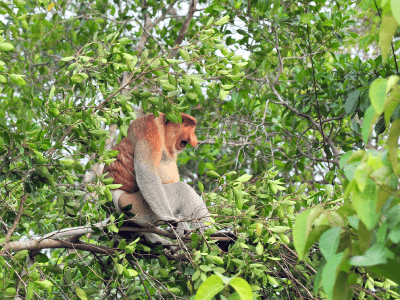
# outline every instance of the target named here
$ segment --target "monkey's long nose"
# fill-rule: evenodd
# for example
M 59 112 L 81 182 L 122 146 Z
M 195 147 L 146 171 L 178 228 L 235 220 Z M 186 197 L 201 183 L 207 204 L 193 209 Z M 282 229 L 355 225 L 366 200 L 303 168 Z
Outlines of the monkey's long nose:
M 191 135 L 190 137 L 189 135 L 189 143 L 190 143 L 192 147 L 196 147 L 198 143 L 198 140 L 196 136 L 195 135 Z

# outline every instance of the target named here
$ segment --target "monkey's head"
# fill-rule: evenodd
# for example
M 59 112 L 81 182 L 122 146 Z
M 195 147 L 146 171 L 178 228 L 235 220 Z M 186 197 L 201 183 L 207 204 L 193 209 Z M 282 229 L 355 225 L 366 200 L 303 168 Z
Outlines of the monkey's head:
M 171 146 L 171 147 L 175 146 L 174 149 L 168 149 L 173 153 L 179 153 L 184 150 L 188 143 L 195 148 L 197 146 L 198 142 L 197 138 L 194 132 L 196 125 L 196 119 L 189 115 L 182 113 L 182 124 L 177 123 L 167 122 L 166 127 L 166 137 L 168 141 L 167 144 Z

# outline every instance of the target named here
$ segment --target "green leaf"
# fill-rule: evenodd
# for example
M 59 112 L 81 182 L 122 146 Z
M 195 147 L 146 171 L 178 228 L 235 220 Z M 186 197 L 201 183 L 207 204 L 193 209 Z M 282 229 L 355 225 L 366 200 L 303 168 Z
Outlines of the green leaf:
M 181 290 L 179 288 L 175 287 L 171 288 L 168 288 L 168 291 L 174 294 L 181 294 Z
M 76 287 L 75 291 L 78 296 L 81 300 L 88 300 L 87 296 L 84 290 L 78 287 Z
M 315 294 L 317 294 L 320 287 L 322 283 L 322 276 L 323 270 L 326 264 L 326 260 L 324 259 L 322 259 L 318 267 L 317 272 L 314 278 L 314 288 L 313 290 Z
M 207 175 L 211 177 L 219 178 L 221 177 L 217 172 L 210 170 L 206 172 Z
M 9 51 L 14 49 L 14 46 L 12 44 L 8 43 L 0 43 L 0 50 L 5 51 Z
M 375 123 L 379 116 L 380 115 L 376 113 L 374 107 L 371 105 L 367 110 L 364 115 L 364 117 L 362 129 L 362 135 L 364 143 L 367 144 L 368 142 L 369 135 L 372 130 L 373 124 Z
M 186 94 L 187 96 L 190 100 L 194 100 L 198 98 L 198 94 L 193 92 L 189 92 Z
M 387 12 L 389 13 L 384 14 L 382 18 L 382 21 L 380 26 L 379 35 L 379 45 L 381 49 L 381 53 L 384 61 L 386 61 L 388 52 L 394 35 L 398 27 L 398 23 L 397 23 L 396 19 L 391 12 Z M 398 15 L 397 11 L 395 15 Z
M 400 119 L 396 119 L 392 124 L 391 128 L 390 129 L 388 141 L 389 154 L 389 158 L 392 165 L 392 167 L 396 174 L 399 175 L 398 170 L 397 172 L 398 157 L 398 153 L 397 155 L 398 149 L 398 140 L 400 133 Z
M 278 10 L 280 6 L 281 2 L 280 0 L 274 0 L 273 3 L 273 7 L 271 11 L 270 12 L 271 15 L 275 15 Z
M 55 86 L 53 85 L 50 90 L 49 96 L 48 99 L 51 100 L 53 98 L 55 90 Z
M 128 129 L 126 125 L 122 125 L 120 128 L 120 133 L 121 131 L 122 136 L 126 137 L 127 135 L 127 131 Z
M 9 288 L 6 288 L 4 292 L 6 295 L 10 295 L 14 296 L 16 293 L 16 289 L 12 287 L 7 287 Z M 6 298 L 8 298 L 7 296 Z
M 78 73 L 74 75 L 71 78 L 72 81 L 78 83 L 84 82 L 82 81 L 88 78 L 88 75 L 84 73 Z
M 303 14 L 301 17 L 301 23 L 306 23 L 304 24 L 311 23 L 309 22 L 313 19 L 313 15 L 310 13 L 306 14 Z
M 316 206 L 312 208 L 304 211 L 297 216 L 295 223 L 293 227 L 293 239 L 295 248 L 299 256 L 299 259 L 302 259 L 305 253 L 309 249 L 306 249 L 307 241 L 312 228 L 312 226 L 315 220 L 323 211 L 323 210 L 320 206 Z
M 240 296 L 241 299 L 244 300 L 251 300 L 253 299 L 252 292 L 250 285 L 249 286 L 248 282 L 241 278 L 237 277 L 236 277 L 231 280 L 230 279 L 229 285 L 233 287 Z
M 240 210 L 241 210 L 243 206 L 242 191 L 235 187 L 233 189 L 235 196 L 235 201 L 236 207 Z
M 1 75 L 0 76 L 0 82 L 2 83 L 6 83 L 7 81 L 5 76 Z
M 120 39 L 117 41 L 123 45 L 128 44 L 133 42 L 126 37 L 124 37 Z
M 400 25 L 400 0 L 391 0 L 390 3 L 391 7 L 391 11 L 392 11 L 394 17 L 399 25 Z
M 234 87 L 236 86 L 234 85 L 221 85 L 221 87 L 225 90 L 229 90 L 233 88 Z
M 229 93 L 230 92 L 222 89 L 220 89 L 219 96 L 219 97 L 221 100 L 225 100 L 226 97 Z
M 212 275 L 205 281 L 201 284 L 196 294 L 196 296 L 195 300 L 210 300 L 221 291 L 223 290 L 224 286 L 222 279 L 216 275 Z
M 396 75 L 393 75 L 388 78 L 387 77 L 387 82 L 385 94 L 386 95 L 395 87 L 400 79 L 400 77 Z
M 176 87 L 175 86 L 168 83 L 163 83 L 161 84 L 164 89 L 168 91 L 172 91 L 176 90 Z
M 39 281 L 35 281 L 34 283 L 42 288 L 48 288 L 53 286 L 53 283 L 48 280 L 37 280 Z
M 202 182 L 200 181 L 198 181 L 198 187 L 201 193 L 203 193 L 204 189 L 204 186 Z
M 116 270 L 118 275 L 122 274 L 124 269 L 123 265 L 117 263 L 116 266 Z
M 348 115 L 352 113 L 356 110 L 358 104 L 358 100 L 360 92 L 360 90 L 358 89 L 349 93 L 345 103 L 345 111 Z
M 345 272 L 342 271 L 338 273 L 337 278 L 337 279 L 334 286 L 332 299 L 338 299 L 349 300 L 353 299 L 353 294 L 354 294 L 353 290 L 350 286 L 351 284 L 355 284 L 357 282 L 351 283 L 349 282 L 351 279 L 356 274 L 349 274 Z
M 191 59 L 189 54 L 185 49 L 181 48 L 180 50 L 179 48 L 179 52 L 181 56 L 184 60 L 189 60 Z
M 127 276 L 130 278 L 137 276 L 139 273 L 136 271 L 132 269 L 124 269 L 124 274 L 127 273 Z
M 358 165 L 354 173 L 354 177 L 353 177 L 356 182 L 359 189 L 362 193 L 364 191 L 367 184 L 367 181 L 369 176 L 372 171 L 372 168 L 365 162 L 363 162 Z
M 336 254 L 337 249 L 339 245 L 341 228 L 339 227 L 334 227 L 324 232 L 321 236 L 319 240 L 319 246 L 322 253 L 327 261 L 334 255 Z
M 62 159 L 64 160 L 60 160 L 59 162 L 64 165 L 67 166 L 72 166 L 74 164 L 74 160 L 72 159 Z
M 120 232 L 119 231 L 118 227 L 114 224 L 113 223 L 109 225 L 108 224 L 107 228 L 112 231 L 116 233 Z
M 400 282 L 400 271 L 399 273 L 400 267 L 400 263 L 395 260 L 388 258 L 386 264 L 382 264 L 376 265 L 371 267 L 372 272 L 376 273 L 382 276 L 383 277 L 390 279 L 395 282 Z
M 26 299 L 28 300 L 32 299 L 34 290 L 34 283 L 31 281 L 29 281 L 27 285 L 27 290 Z
M 381 78 L 377 78 L 379 79 L 374 80 L 370 87 L 369 92 L 369 96 L 371 103 L 374 108 L 375 112 L 379 115 L 383 113 L 383 110 L 386 98 L 386 89 L 388 81 L 388 80 Z
M 264 250 L 264 248 L 262 244 L 260 243 L 262 242 L 258 242 L 257 246 L 256 247 L 256 252 L 258 255 L 262 255 Z
M 67 62 L 72 60 L 76 58 L 73 56 L 68 56 L 70 57 L 65 57 L 60 60 L 63 61 Z
M 123 186 L 122 184 L 109 184 L 106 186 L 110 189 L 117 189 Z
M 345 254 L 346 253 L 342 252 L 331 257 L 327 262 L 323 270 L 322 277 L 322 281 L 325 293 L 327 294 L 328 298 L 329 299 L 333 300 L 334 284 L 335 286 L 336 279 L 339 272 L 339 267 Z
M 18 252 L 14 255 L 14 259 L 21 261 L 27 257 L 29 253 L 28 250 L 23 250 Z
M 234 181 L 241 182 L 248 182 L 252 177 L 252 175 L 245 174 L 241 176 Z
M 286 226 L 272 226 L 274 227 L 270 227 L 269 230 L 276 233 L 280 233 L 290 230 L 290 227 Z
M 394 258 L 394 254 L 388 249 L 383 245 L 381 244 L 375 243 L 377 244 L 374 244 L 366 251 L 364 255 L 352 257 L 349 262 L 353 265 L 356 266 L 372 266 L 381 264 L 385 264 L 387 263 L 387 259 L 389 258 L 393 259 Z
M 26 83 L 24 79 L 23 78 L 24 75 L 10 74 L 9 75 L 9 76 L 12 82 L 13 82 L 21 86 L 27 85 L 26 84 Z
M 207 26 L 211 25 L 214 21 L 214 17 L 211 17 L 207 22 L 206 26 Z
M 52 108 L 48 110 L 49 114 L 49 116 L 53 117 L 57 117 L 60 113 L 60 111 L 56 108 Z
M 353 151 L 351 150 L 349 151 L 346 152 L 346 153 L 342 155 L 339 161 L 339 166 L 342 170 L 343 169 L 345 165 L 346 165 L 348 160 L 353 153 Z
M 366 225 L 366 227 L 370 230 L 375 227 L 379 219 L 380 213 L 376 211 L 377 205 L 377 194 L 375 182 L 369 179 L 368 178 L 365 188 L 363 192 L 356 186 L 354 186 L 351 192 L 351 198 L 352 204 L 362 222 Z
M 220 26 L 223 25 L 229 21 L 230 17 L 229 16 L 225 16 L 223 17 L 217 21 L 215 23 L 216 26 Z

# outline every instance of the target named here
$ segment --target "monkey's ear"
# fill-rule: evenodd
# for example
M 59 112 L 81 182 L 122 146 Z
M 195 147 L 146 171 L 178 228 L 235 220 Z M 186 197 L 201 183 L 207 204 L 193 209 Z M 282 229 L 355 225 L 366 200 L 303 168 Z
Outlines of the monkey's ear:
M 182 113 L 181 115 L 182 119 L 182 123 L 188 124 L 194 126 L 197 124 L 196 119 L 193 117 L 189 115 Z

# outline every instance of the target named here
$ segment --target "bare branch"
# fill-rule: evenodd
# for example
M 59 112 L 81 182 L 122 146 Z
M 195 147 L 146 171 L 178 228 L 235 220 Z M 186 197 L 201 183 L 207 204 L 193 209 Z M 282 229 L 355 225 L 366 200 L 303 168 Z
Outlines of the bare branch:
M 196 7 L 198 2 L 198 0 L 192 0 L 192 2 L 187 15 L 183 23 L 177 38 L 174 44 L 174 47 L 181 44 L 187 32 L 189 24 L 193 17 L 194 12 L 196 11 Z M 176 49 L 171 50 L 168 56 L 170 59 L 175 57 L 177 53 L 178 49 L 179 48 L 174 48 Z
M 18 212 L 15 219 L 13 224 L 9 231 L 8 231 L 6 236 L 5 239 L 4 243 L 7 243 L 11 237 L 12 234 L 16 228 L 18 224 L 21 217 L 23 211 L 23 207 L 26 200 L 29 195 L 30 194 L 26 193 L 21 200 Z

